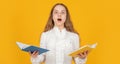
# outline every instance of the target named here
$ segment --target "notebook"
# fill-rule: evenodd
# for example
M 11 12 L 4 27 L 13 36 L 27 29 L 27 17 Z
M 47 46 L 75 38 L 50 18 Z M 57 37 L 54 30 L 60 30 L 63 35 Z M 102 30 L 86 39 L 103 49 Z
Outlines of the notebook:
M 38 51 L 39 53 L 39 55 L 43 53 L 50 51 L 49 50 L 35 46 L 24 44 L 20 42 L 16 42 L 16 43 L 21 50 L 27 52 L 31 51 L 29 52 L 33 53 L 34 51 Z
M 74 51 L 69 54 L 69 56 L 75 57 L 79 55 L 78 54 L 83 52 L 86 51 L 91 52 L 92 49 L 96 48 L 97 44 L 96 42 L 95 44 L 89 45 L 85 45 Z

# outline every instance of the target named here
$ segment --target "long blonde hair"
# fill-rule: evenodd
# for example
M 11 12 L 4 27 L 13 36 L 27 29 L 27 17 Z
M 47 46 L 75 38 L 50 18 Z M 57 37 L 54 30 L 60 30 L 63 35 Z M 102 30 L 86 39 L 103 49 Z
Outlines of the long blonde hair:
M 78 34 L 75 30 L 73 26 L 72 22 L 70 18 L 70 15 L 68 9 L 65 5 L 61 3 L 58 3 L 54 5 L 51 10 L 50 15 L 48 19 L 48 21 L 45 27 L 44 32 L 51 30 L 54 26 L 54 22 L 52 17 L 54 16 L 52 15 L 54 8 L 58 5 L 63 5 L 61 6 L 65 7 L 67 13 L 66 18 L 66 22 L 65 20 L 64 27 L 65 27 L 67 31 L 72 32 Z

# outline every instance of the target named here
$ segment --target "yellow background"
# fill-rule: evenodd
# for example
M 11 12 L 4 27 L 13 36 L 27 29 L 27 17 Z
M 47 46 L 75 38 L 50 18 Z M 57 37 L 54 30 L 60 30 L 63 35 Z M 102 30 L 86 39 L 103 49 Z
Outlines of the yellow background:
M 39 46 L 40 35 L 44 28 L 48 19 L 49 14 L 51 9 L 53 5 L 59 2 L 64 3 L 68 8 L 70 12 L 71 16 L 75 29 L 79 32 L 81 39 L 81 45 L 90 44 L 95 43 L 93 42 L 98 42 L 98 44 L 97 48 L 92 51 L 88 56 L 87 64 L 120 64 L 119 60 L 120 56 L 119 47 L 120 49 L 120 43 L 119 39 L 120 35 L 120 18 L 120 10 L 119 4 L 120 2 L 115 0 L 111 1 L 113 0 L 1 0 L 0 3 L 0 48 L 0 64 L 31 64 L 30 62 L 30 58 L 29 54 L 20 50 L 17 46 L 15 42 L 18 41 L 25 42 L 23 43 Z

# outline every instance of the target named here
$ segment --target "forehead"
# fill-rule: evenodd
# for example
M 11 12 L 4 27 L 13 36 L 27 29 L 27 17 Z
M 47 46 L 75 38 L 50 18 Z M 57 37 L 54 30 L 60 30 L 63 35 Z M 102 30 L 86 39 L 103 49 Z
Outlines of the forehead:
M 55 10 L 66 10 L 64 6 L 60 5 L 56 5 L 54 9 Z

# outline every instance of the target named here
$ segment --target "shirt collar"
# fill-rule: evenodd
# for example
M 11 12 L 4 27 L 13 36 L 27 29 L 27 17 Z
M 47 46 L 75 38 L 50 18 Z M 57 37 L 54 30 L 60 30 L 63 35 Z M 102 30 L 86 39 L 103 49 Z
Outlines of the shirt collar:
M 64 28 L 61 30 L 56 26 L 54 26 L 53 30 L 54 30 L 56 35 L 59 37 L 61 37 L 61 38 L 65 36 L 66 32 L 66 28 Z

